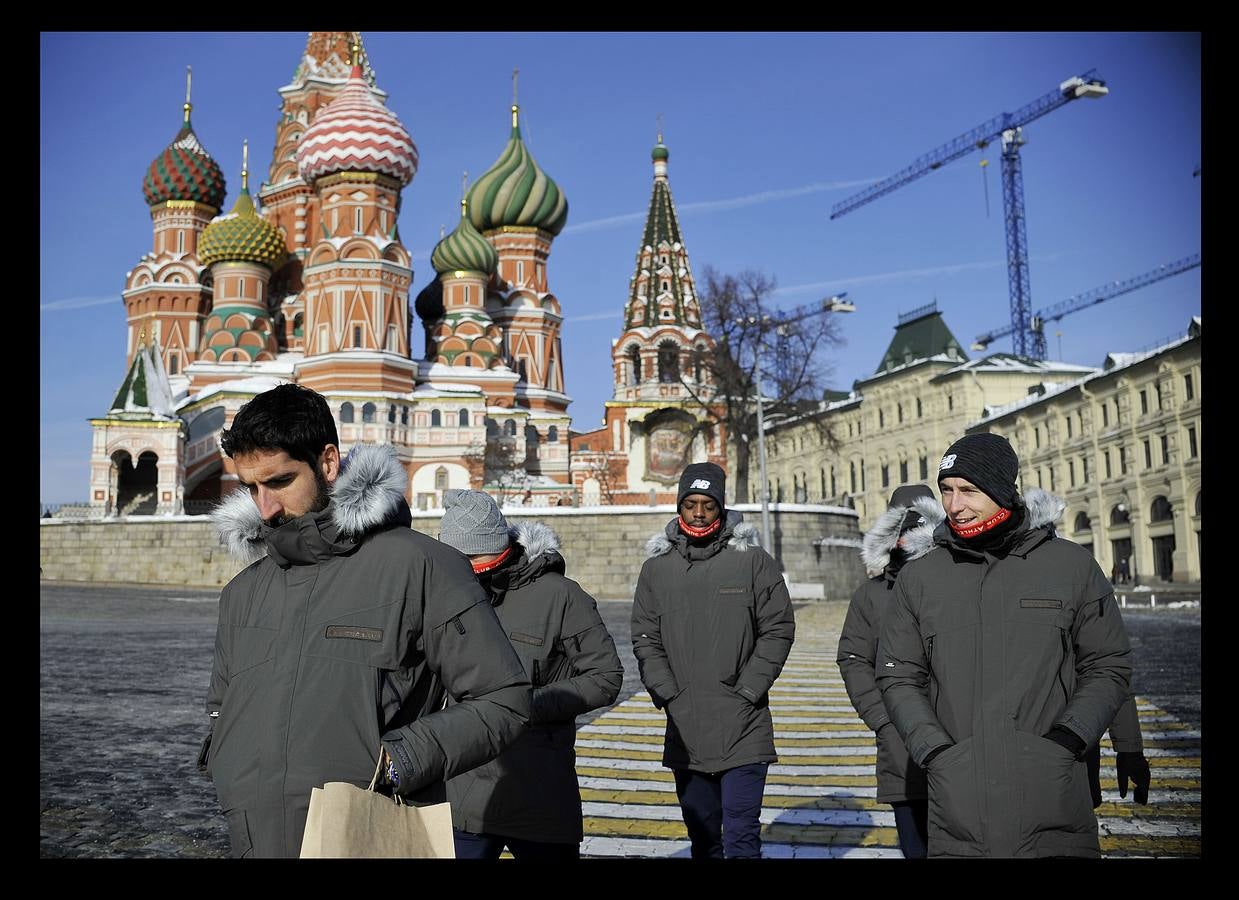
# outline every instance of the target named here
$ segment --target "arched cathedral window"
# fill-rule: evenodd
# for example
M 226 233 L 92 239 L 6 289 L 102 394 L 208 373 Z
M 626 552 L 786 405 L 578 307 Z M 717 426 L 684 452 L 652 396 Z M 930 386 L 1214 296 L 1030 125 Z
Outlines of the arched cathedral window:
M 674 383 L 680 381 L 679 360 L 679 347 L 671 340 L 661 342 L 658 351 L 658 357 L 659 379 L 660 383 Z

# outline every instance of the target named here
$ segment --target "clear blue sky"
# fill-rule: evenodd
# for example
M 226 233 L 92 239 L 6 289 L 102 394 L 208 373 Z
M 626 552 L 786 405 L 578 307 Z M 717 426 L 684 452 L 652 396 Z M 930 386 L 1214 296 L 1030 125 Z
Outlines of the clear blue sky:
M 833 222 L 832 205 L 1000 112 L 1014 110 L 1093 67 L 1112 89 L 1107 98 L 1070 103 L 1026 128 L 1023 156 L 1033 309 L 1200 250 L 1201 179 L 1191 175 L 1201 160 L 1200 38 L 1193 34 L 364 34 L 379 85 L 419 147 L 421 169 L 404 193 L 399 232 L 413 255 L 414 295 L 434 276 L 428 260 L 443 224 L 455 227 L 462 170 L 475 179 L 495 161 L 508 137 L 512 68 L 518 66 L 523 135 L 538 163 L 568 194 L 569 223 L 553 245 L 547 276 L 564 310 L 564 364 L 575 430 L 596 428 L 611 392 L 610 360 L 650 194 L 657 113 L 663 113 L 672 187 L 694 271 L 760 269 L 778 278 L 780 304 L 796 305 L 847 289 L 858 310 L 841 320 L 847 344 L 834 355 L 831 386 L 842 390 L 876 369 L 899 314 L 936 299 L 961 344 L 1009 319 L 998 147 L 969 156 Z M 205 34 L 43 34 L 40 64 L 40 500 L 62 502 L 86 499 L 92 416 L 103 415 L 125 372 L 124 275 L 151 246 L 151 224 L 141 187 L 146 168 L 180 128 L 186 65 L 193 65 L 193 123 L 200 140 L 226 171 L 229 209 L 240 186 L 241 140 L 249 139 L 252 185 L 266 177 L 280 104 L 277 88 L 288 83 L 305 47 L 305 32 Z M 1200 308 L 1200 269 L 1068 317 L 1049 329 L 1049 353 L 1075 363 L 1100 365 L 1107 351 L 1139 349 L 1182 331 Z M 1011 349 L 1009 337 L 990 351 Z

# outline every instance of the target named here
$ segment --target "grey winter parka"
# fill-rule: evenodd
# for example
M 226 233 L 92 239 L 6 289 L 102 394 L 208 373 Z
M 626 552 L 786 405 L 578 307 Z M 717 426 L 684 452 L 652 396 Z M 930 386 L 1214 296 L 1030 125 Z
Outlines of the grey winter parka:
M 1000 857 L 1099 856 L 1100 850 L 1084 762 L 1044 735 L 1055 725 L 1067 728 L 1088 745 L 1099 739 L 1129 694 L 1129 642 L 1110 585 L 1087 549 L 1055 536 L 1052 524 L 1061 514 L 1063 501 L 1037 489 L 1026 494 L 1024 520 L 996 552 L 983 552 L 958 539 L 944 522 L 933 534 L 936 548 L 903 567 L 894 585 L 894 603 L 883 624 L 879 642 L 878 682 L 887 710 L 914 760 L 921 765 L 934 750 L 944 748 L 929 764 L 929 856 Z
M 556 534 L 548 526 L 531 521 L 510 529 L 520 557 L 490 578 L 491 604 L 533 684 L 530 719 L 517 741 L 493 761 L 452 778 L 446 785 L 455 828 L 468 832 L 493 834 L 543 842 L 578 843 L 583 839 L 581 798 L 575 768 L 575 716 L 614 702 L 622 685 L 623 668 L 612 638 L 598 612 L 596 602 L 576 582 L 564 577 L 565 566 Z
M 903 554 L 897 562 L 892 560 L 902 522 L 909 509 L 918 510 L 925 522 L 911 530 L 929 536 L 945 516 L 941 504 L 930 498 L 919 498 L 912 506 L 894 505 L 881 515 L 864 537 L 861 556 L 870 578 L 859 586 L 852 597 L 839 639 L 837 662 L 850 700 L 863 721 L 876 734 L 877 754 L 877 801 L 885 803 L 927 799 L 927 785 L 924 770 L 912 761 L 888 714 L 877 685 L 875 670 L 881 624 L 892 603 L 894 581 L 908 554 Z
M 725 524 L 707 545 L 690 543 L 675 519 L 647 543 L 647 556 L 636 587 L 632 617 L 632 640 L 642 679 L 656 707 L 667 711 L 663 765 L 715 774 L 749 763 L 777 761 L 767 694 L 791 651 L 795 630 L 793 610 L 786 585 L 774 559 L 758 546 L 756 530 L 736 512 L 727 510 Z
M 274 528 L 264 525 L 247 492 L 236 492 L 215 515 L 221 538 L 236 554 L 266 553 L 231 580 L 221 595 L 214 663 L 205 707 L 214 723 L 203 756 L 229 826 L 233 856 L 298 857 L 311 790 L 333 780 L 367 786 L 375 771 L 382 740 L 400 770 L 403 795 L 437 784 L 440 798 L 444 779 L 491 759 L 517 738 L 529 712 L 529 682 L 464 555 L 412 529 L 403 496 L 407 477 L 392 448 L 358 446 L 334 485 L 328 507 Z M 457 704 L 442 710 L 446 692 Z

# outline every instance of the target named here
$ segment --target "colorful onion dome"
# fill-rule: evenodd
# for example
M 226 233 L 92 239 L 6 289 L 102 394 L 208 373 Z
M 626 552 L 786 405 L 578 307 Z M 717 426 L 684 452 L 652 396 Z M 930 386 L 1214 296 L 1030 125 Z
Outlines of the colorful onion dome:
M 259 263 L 274 271 L 287 255 L 287 249 L 282 235 L 276 227 L 258 215 L 248 191 L 246 163 L 243 167 L 241 192 L 232 210 L 226 215 L 216 217 L 204 230 L 198 244 L 199 260 L 205 267 L 222 261 Z
M 419 156 L 411 137 L 397 117 L 378 101 L 364 78 L 361 65 L 354 65 L 348 82 L 338 96 L 318 112 L 313 122 L 300 139 L 297 149 L 299 175 L 308 183 L 329 174 L 347 171 L 375 172 L 387 175 L 399 181 L 402 187 L 409 184 L 417 171 Z
M 476 229 L 467 216 L 467 199 L 462 204 L 461 220 L 456 229 L 437 244 L 431 255 L 431 263 L 436 272 L 442 274 L 453 271 L 468 271 L 479 272 L 488 276 L 495 271 L 498 261 L 498 254 L 492 246 Z
M 203 148 L 193 131 L 187 111 L 183 125 L 171 144 L 150 164 L 143 182 L 143 192 L 148 205 L 153 206 L 170 200 L 199 202 L 219 210 L 222 206 L 227 191 L 222 169 Z
M 555 235 L 559 233 L 566 223 L 568 208 L 566 197 L 555 182 L 549 178 L 537 164 L 523 143 L 518 123 L 518 106 L 512 105 L 512 128 L 510 140 L 496 163 L 480 177 L 468 193 L 470 218 L 474 226 L 481 231 L 508 226 L 535 227 Z

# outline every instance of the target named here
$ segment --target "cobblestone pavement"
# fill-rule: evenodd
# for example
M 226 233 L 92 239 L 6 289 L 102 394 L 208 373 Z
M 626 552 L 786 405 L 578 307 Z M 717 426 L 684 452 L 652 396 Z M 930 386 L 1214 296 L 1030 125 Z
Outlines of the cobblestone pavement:
M 228 855 L 227 831 L 210 781 L 196 770 L 195 759 L 207 726 L 202 704 L 209 673 L 217 612 L 217 592 L 169 588 L 50 584 L 41 585 L 40 658 L 40 855 L 44 857 L 219 857 Z M 873 739 L 852 711 L 834 663 L 835 643 L 846 605 L 829 603 L 799 606 L 797 646 L 771 697 L 781 762 L 771 769 L 762 817 L 768 856 L 898 856 L 890 808 L 875 802 Z M 1102 845 L 1106 855 L 1198 856 L 1200 839 L 1199 710 L 1199 614 L 1188 611 L 1140 611 L 1124 610 L 1136 655 L 1138 696 L 1154 781 L 1149 808 L 1117 798 L 1112 755 L 1103 756 Z M 602 601 L 599 608 L 615 639 L 627 671 L 619 703 L 578 723 L 578 769 L 585 808 L 585 856 L 687 856 L 687 843 L 669 772 L 660 765 L 663 720 L 641 688 L 629 638 L 627 601 Z

